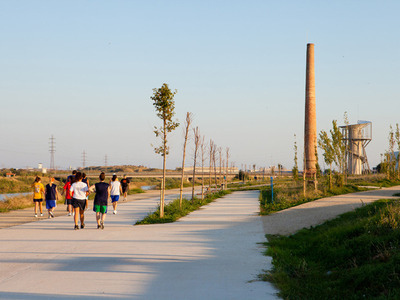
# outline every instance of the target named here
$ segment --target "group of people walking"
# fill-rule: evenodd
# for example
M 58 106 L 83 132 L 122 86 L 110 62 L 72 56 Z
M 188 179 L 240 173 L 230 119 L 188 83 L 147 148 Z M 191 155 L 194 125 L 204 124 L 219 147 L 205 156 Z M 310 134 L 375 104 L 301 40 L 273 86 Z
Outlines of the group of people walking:
M 85 210 L 88 209 L 88 195 L 93 192 L 95 193 L 93 206 L 93 210 L 96 214 L 97 228 L 104 229 L 104 223 L 108 205 L 108 200 L 110 197 L 113 207 L 113 214 L 117 214 L 117 206 L 121 193 L 125 201 L 129 188 L 129 180 L 124 176 L 120 183 L 115 173 L 109 183 L 105 183 L 105 173 L 101 172 L 99 176 L 99 182 L 91 186 L 85 173 L 73 171 L 72 175 L 68 176 L 62 194 L 65 194 L 65 201 L 69 216 L 74 215 L 74 229 L 79 230 L 79 220 L 81 229 L 85 228 L 84 215 Z M 42 205 L 43 199 L 45 199 L 48 212 L 48 218 L 54 218 L 53 212 L 57 201 L 60 197 L 58 192 L 57 187 L 54 183 L 55 179 L 51 176 L 50 183 L 44 187 L 38 175 L 32 185 L 34 192 L 33 200 L 35 204 L 35 217 L 38 217 L 38 210 L 40 211 L 40 215 L 43 216 Z

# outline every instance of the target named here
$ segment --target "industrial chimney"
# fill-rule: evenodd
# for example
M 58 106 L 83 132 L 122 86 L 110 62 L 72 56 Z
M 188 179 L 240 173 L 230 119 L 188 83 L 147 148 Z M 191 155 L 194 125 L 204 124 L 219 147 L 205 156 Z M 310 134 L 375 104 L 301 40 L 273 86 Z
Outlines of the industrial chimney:
M 316 157 L 315 153 L 317 145 L 316 120 L 315 86 L 314 58 L 314 44 L 310 43 L 307 46 L 306 73 L 306 84 L 305 107 L 305 121 L 304 144 L 304 151 L 305 159 L 304 171 L 307 177 L 315 176 L 314 175 L 316 172 Z

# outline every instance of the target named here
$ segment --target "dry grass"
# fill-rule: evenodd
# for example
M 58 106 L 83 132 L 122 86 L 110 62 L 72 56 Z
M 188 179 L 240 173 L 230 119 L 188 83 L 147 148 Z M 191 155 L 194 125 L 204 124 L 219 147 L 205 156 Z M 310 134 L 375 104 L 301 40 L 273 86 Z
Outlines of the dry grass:
M 32 195 L 27 195 L 23 196 L 19 196 L 8 198 L 4 201 L 0 201 L 0 212 L 7 212 L 13 210 L 21 209 L 34 206 L 33 198 Z

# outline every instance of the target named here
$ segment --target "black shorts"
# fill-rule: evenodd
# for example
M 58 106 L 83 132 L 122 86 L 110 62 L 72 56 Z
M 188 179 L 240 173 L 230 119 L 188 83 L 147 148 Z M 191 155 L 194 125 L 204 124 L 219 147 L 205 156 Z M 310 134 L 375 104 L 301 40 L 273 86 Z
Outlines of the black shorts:
M 84 211 L 86 207 L 86 199 L 77 199 L 73 198 L 72 201 L 72 205 L 74 208 L 78 208 L 78 207 L 82 210 Z
M 33 199 L 34 202 L 42 202 L 44 200 L 42 199 Z
M 67 205 L 72 205 L 72 200 L 74 199 L 65 199 L 66 206 Z
M 122 191 L 123 193 L 127 192 L 127 187 L 122 187 Z

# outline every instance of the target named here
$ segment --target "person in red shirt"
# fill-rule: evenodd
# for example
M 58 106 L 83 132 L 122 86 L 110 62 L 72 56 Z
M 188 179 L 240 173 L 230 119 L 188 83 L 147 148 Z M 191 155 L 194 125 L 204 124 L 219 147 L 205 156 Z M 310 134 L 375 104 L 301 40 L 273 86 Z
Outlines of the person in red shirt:
M 68 215 L 69 216 L 73 215 L 72 214 L 72 201 L 73 195 L 71 195 L 70 190 L 71 184 L 72 186 L 72 177 L 68 177 L 67 180 L 66 184 L 64 185 L 62 195 L 65 191 L 65 204 L 67 205 Z

